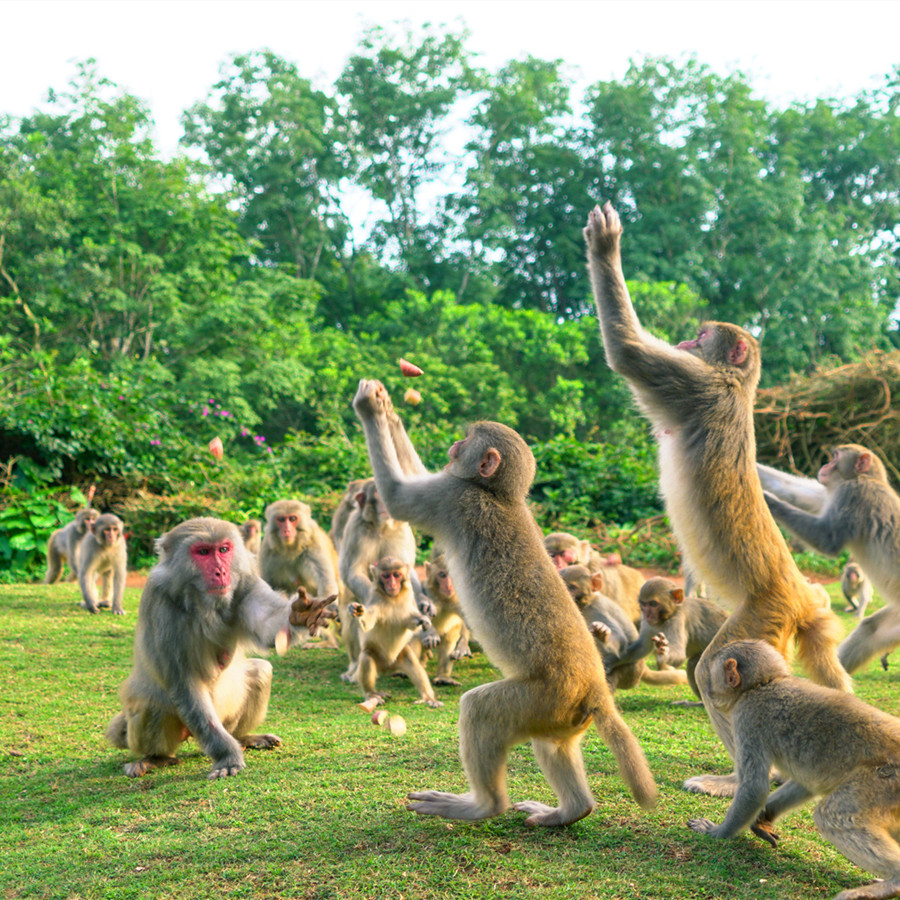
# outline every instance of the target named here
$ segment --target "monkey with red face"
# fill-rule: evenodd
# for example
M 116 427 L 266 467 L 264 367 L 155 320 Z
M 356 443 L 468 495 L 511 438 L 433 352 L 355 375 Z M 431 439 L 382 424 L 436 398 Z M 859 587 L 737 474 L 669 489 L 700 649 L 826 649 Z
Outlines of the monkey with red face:
M 122 708 L 105 730 L 108 741 L 141 757 L 125 766 L 127 776 L 142 776 L 152 768 L 176 763 L 175 749 L 191 735 L 213 762 L 210 779 L 232 775 L 244 768 L 243 748 L 269 749 L 282 743 L 276 735 L 251 733 L 266 715 L 273 668 L 267 660 L 246 658 L 245 650 L 291 644 L 298 626 L 313 632 L 335 614 L 327 607 L 334 597 L 311 600 L 303 590 L 293 604 L 259 578 L 235 525 L 212 518 L 195 518 L 180 524 L 157 540 L 158 562 L 150 572 L 141 598 L 134 648 L 133 669 L 119 692 Z

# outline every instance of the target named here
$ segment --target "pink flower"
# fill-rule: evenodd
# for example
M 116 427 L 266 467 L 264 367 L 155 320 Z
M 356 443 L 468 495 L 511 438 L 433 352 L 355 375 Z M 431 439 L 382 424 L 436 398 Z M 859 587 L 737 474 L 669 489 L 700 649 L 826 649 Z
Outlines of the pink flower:
M 209 442 L 208 447 L 209 451 L 216 459 L 221 460 L 224 455 L 224 449 L 222 441 L 220 437 L 217 436 Z

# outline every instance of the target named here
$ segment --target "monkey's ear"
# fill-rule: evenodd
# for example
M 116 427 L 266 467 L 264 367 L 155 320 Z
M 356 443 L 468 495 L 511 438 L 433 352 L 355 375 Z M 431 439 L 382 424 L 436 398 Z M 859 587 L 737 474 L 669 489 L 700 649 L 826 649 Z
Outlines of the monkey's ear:
M 674 588 L 670 593 L 671 598 L 676 604 L 680 604 L 684 602 L 684 592 L 682 588 Z
M 359 508 L 362 509 L 364 505 L 365 501 L 365 496 L 366 496 L 364 492 L 360 492 L 355 495 L 355 500 Z
M 602 592 L 603 588 L 603 577 L 601 573 L 593 573 L 591 577 L 591 586 L 593 591 L 598 592 Z
M 372 582 L 376 581 L 378 576 L 377 575 L 378 569 L 377 564 L 370 564 L 369 568 Z
M 739 339 L 732 348 L 729 353 L 729 361 L 734 365 L 742 365 L 746 359 L 748 351 L 747 342 L 743 339 Z
M 855 470 L 858 474 L 862 474 L 868 471 L 871 467 L 872 457 L 870 453 L 865 452 L 859 454 L 855 463 Z
M 498 450 L 491 446 L 485 453 L 480 462 L 478 467 L 480 475 L 485 478 L 491 478 L 497 471 L 501 462 L 501 456 Z
M 724 665 L 726 682 L 729 686 L 736 689 L 741 685 L 741 677 L 738 668 L 737 662 L 733 657 L 726 660 Z

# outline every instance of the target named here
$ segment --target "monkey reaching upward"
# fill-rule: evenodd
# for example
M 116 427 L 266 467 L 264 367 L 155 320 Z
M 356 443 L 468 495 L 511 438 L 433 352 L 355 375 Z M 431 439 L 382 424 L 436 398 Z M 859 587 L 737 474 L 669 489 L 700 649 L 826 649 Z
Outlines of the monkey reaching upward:
M 852 696 L 793 677 L 784 660 L 768 645 L 759 641 L 738 641 L 721 648 L 709 661 L 708 701 L 731 717 L 740 785 L 721 825 L 704 818 L 689 820 L 689 828 L 721 839 L 734 837 L 747 827 L 774 846 L 780 838 L 771 830 L 776 818 L 816 797 L 822 798 L 813 815 L 820 833 L 855 864 L 887 880 L 840 893 L 835 900 L 884 900 L 900 896 L 900 721 Z M 769 795 L 769 780 L 773 765 L 790 779 Z
M 616 708 L 590 636 L 543 546 L 542 537 L 525 501 L 536 470 L 533 455 L 516 431 L 494 422 L 479 422 L 448 450 L 449 464 L 439 474 L 426 472 L 381 382 L 362 380 L 353 407 L 362 422 L 378 492 L 391 514 L 429 532 L 444 552 L 466 620 L 488 656 L 505 676 L 502 680 L 478 686 L 462 695 L 459 708 L 460 751 L 470 790 L 466 795 L 431 790 L 409 794 L 409 809 L 427 815 L 476 820 L 499 814 L 508 807 L 505 773 L 509 748 L 530 738 L 537 759 L 560 804 L 556 808 L 532 801 L 516 803 L 515 808 L 528 814 L 526 825 L 566 825 L 588 815 L 594 806 L 579 745 L 592 720 L 617 758 L 620 773 L 640 804 L 649 808 L 655 801 L 657 789 L 638 743 Z
M 887 603 L 885 607 L 863 620 L 841 645 L 838 652 L 842 664 L 851 673 L 874 658 L 887 653 L 900 644 L 900 497 L 890 486 L 884 465 L 873 453 L 860 445 L 846 444 L 835 448 L 830 461 L 820 468 L 817 481 L 785 474 L 765 466 L 758 467 L 770 509 L 777 520 L 805 543 L 824 555 L 835 556 L 844 550 L 849 551 Z
M 622 227 L 616 212 L 608 205 L 591 211 L 584 233 L 593 288 L 608 365 L 626 378 L 642 410 L 654 425 L 657 437 L 661 487 L 669 519 L 692 577 L 707 584 L 713 596 L 735 609 L 701 658 L 695 672 L 698 688 L 716 731 L 731 754 L 733 747 L 728 716 L 707 702 L 708 673 L 705 661 L 725 643 L 745 637 L 765 640 L 785 656 L 794 637 L 802 665 L 814 680 L 836 687 L 849 688 L 849 680 L 835 653 L 841 627 L 830 610 L 824 609 L 798 569 L 767 507 L 756 471 L 753 405 L 761 368 L 758 343 L 748 332 L 732 324 L 713 322 L 702 324 L 696 339 L 671 346 L 643 331 L 634 311 L 622 272 L 620 246 Z M 686 782 L 686 789 L 725 796 L 732 792 L 736 781 L 733 776 L 698 776 Z

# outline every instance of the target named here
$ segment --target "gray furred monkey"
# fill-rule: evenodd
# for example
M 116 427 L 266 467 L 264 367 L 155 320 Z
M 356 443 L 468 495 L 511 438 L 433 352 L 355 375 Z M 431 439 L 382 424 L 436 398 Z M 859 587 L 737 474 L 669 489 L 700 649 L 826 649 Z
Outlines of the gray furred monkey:
M 721 825 L 704 818 L 689 820 L 690 829 L 719 838 L 731 838 L 748 828 L 774 846 L 779 839 L 771 828 L 778 817 L 816 797 L 821 799 L 812 816 L 821 834 L 852 862 L 887 880 L 840 892 L 835 900 L 884 900 L 900 896 L 900 721 L 851 695 L 792 676 L 783 658 L 770 646 L 760 641 L 740 641 L 724 646 L 710 661 L 711 682 L 708 699 L 731 717 L 740 785 Z M 770 772 L 773 766 L 790 779 L 769 795 Z
M 111 607 L 114 615 L 124 615 L 123 602 L 127 573 L 127 553 L 124 524 L 117 515 L 106 513 L 96 518 L 87 533 L 76 546 L 77 575 L 83 598 L 81 606 L 92 613 L 96 613 L 99 607 Z M 101 594 L 98 599 L 97 585 L 101 584 Z
M 48 541 L 47 552 L 47 571 L 43 583 L 48 584 L 56 583 L 61 577 L 63 563 L 67 563 L 70 570 L 69 580 L 75 580 L 77 576 L 77 562 L 76 557 L 77 545 L 89 531 L 91 526 L 101 514 L 98 510 L 91 508 L 78 510 L 73 521 L 52 533 Z
M 873 453 L 860 445 L 846 444 L 835 448 L 830 461 L 821 467 L 816 480 L 787 475 L 769 467 L 758 466 L 767 504 L 777 520 L 810 547 L 826 555 L 835 556 L 845 550 L 849 551 L 888 605 L 860 622 L 839 648 L 838 655 L 844 668 L 852 673 L 871 660 L 888 652 L 900 644 L 900 499 L 889 483 L 884 465 Z
M 591 813 L 594 802 L 586 776 L 580 743 L 592 721 L 616 757 L 620 773 L 639 803 L 646 808 L 655 804 L 656 787 L 639 744 L 616 708 L 597 653 L 585 625 L 544 548 L 542 536 L 525 500 L 536 470 L 533 454 L 517 432 L 496 422 L 478 422 L 448 450 L 449 463 L 440 473 L 428 473 L 415 451 L 382 383 L 362 380 L 353 404 L 363 426 L 378 492 L 391 514 L 429 532 L 444 552 L 466 621 L 487 655 L 505 676 L 501 680 L 479 686 L 463 694 L 459 708 L 460 753 L 470 789 L 464 795 L 434 790 L 410 793 L 408 809 L 421 814 L 476 821 L 507 810 L 506 761 L 510 747 L 530 739 L 538 762 L 559 801 L 557 808 L 533 801 L 517 802 L 515 808 L 528 814 L 526 825 L 558 826 L 571 823 Z

